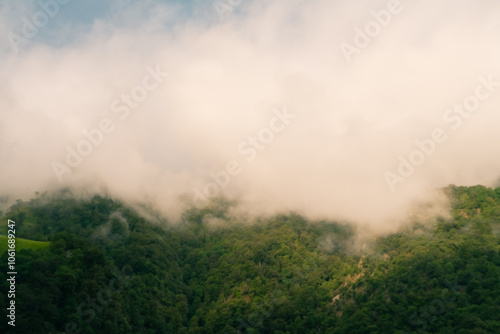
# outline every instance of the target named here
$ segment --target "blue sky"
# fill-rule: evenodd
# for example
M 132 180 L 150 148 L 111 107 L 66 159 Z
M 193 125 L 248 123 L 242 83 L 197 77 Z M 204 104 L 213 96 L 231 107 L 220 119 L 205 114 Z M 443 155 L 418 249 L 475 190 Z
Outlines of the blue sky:
M 154 11 L 160 6 L 175 11 L 175 16 L 164 22 L 167 29 L 171 25 L 192 20 L 204 21 L 208 24 L 217 23 L 217 14 L 212 2 L 197 0 L 150 0 L 146 1 L 130 0 L 114 0 L 110 1 L 88 0 L 82 1 L 72 0 L 65 4 L 60 4 L 57 14 L 50 18 L 37 33 L 36 38 L 30 39 L 30 44 L 43 44 L 56 47 L 70 43 L 79 37 L 89 32 L 97 21 L 107 22 L 122 19 L 117 24 L 128 25 L 134 22 L 124 20 L 121 16 L 125 10 L 133 10 L 136 20 L 147 20 L 150 11 Z M 47 4 L 52 4 L 55 0 L 8 0 L 0 3 L 0 11 L 3 23 L 1 31 L 4 35 L 0 44 L 6 50 L 10 41 L 7 34 L 11 32 L 22 36 L 21 31 L 24 25 L 23 18 L 27 18 L 33 24 L 33 15 L 40 11 L 44 12 L 40 3 Z

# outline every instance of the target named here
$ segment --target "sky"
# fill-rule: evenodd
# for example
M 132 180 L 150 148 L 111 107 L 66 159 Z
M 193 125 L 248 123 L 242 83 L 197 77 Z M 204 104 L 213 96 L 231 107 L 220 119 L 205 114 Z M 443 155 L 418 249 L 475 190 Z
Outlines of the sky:
M 5 1 L 0 6 L 0 195 L 29 200 L 35 193 L 69 187 L 88 192 L 103 192 L 131 203 L 148 203 L 175 221 L 186 205 L 203 205 L 220 194 L 238 200 L 246 211 L 260 215 L 291 210 L 315 219 L 347 220 L 379 229 L 391 229 L 405 221 L 415 205 L 425 200 L 445 209 L 446 203 L 436 190 L 449 184 L 499 186 L 500 174 L 500 34 L 500 3 L 488 0 L 470 1 L 353 1 L 300 0 L 280 1 L 238 0 L 196 1 L 73 1 L 63 0 Z

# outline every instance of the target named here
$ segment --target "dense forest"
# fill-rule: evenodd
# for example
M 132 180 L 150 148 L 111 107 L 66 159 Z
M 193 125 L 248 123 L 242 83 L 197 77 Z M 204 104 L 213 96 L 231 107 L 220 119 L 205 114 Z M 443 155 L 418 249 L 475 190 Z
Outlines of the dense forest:
M 202 208 L 192 208 L 183 213 L 182 222 L 170 223 L 152 212 L 145 214 L 111 198 L 97 196 L 79 200 L 67 190 L 54 194 L 42 194 L 27 202 L 18 201 L 2 215 L 2 225 L 7 225 L 7 219 L 15 220 L 17 237 L 46 243 L 46 247 L 26 247 L 17 252 L 16 327 L 8 326 L 4 314 L 0 327 L 2 333 L 345 333 L 500 333 L 500 188 L 450 186 L 445 189 L 452 202 L 450 217 L 415 218 L 395 233 L 365 240 L 361 247 L 356 227 L 345 222 L 311 221 L 293 213 L 260 218 L 249 224 L 229 213 L 234 203 L 220 198 Z M 7 305 L 7 270 L 0 270 L 0 305 Z M 7 252 L 1 258 L 2 268 L 7 262 Z

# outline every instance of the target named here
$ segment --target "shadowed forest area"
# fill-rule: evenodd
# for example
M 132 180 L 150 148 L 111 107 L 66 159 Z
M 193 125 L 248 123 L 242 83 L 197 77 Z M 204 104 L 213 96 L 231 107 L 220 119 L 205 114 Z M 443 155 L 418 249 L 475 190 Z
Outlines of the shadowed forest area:
M 45 247 L 25 247 L 17 251 L 16 328 L 8 327 L 6 321 L 1 322 L 1 333 L 334 333 L 500 333 L 500 188 L 448 186 L 445 190 L 451 198 L 451 216 L 421 220 L 415 218 L 396 233 L 360 240 L 357 227 L 343 222 L 311 221 L 292 213 L 257 219 L 249 225 L 228 213 L 233 203 L 220 199 L 202 208 L 192 208 L 184 212 L 182 223 L 172 224 L 159 218 L 147 220 L 130 207 L 111 198 L 96 196 L 89 199 L 76 199 L 70 191 L 42 195 L 27 202 L 19 201 L 6 212 L 1 221 L 16 221 L 17 237 L 50 243 Z M 6 273 L 3 269 L 0 273 L 1 290 L 8 291 Z M 5 305 L 7 298 L 3 292 L 0 296 L 1 305 Z M 6 251 L 0 261 L 7 263 Z

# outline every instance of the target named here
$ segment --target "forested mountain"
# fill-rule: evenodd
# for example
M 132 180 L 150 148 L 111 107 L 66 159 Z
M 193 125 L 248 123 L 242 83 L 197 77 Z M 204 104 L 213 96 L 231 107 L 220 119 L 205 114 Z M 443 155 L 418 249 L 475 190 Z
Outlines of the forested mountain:
M 0 333 L 318 333 L 500 333 L 500 188 L 448 186 L 445 190 L 451 198 L 451 216 L 422 221 L 416 218 L 395 233 L 381 237 L 365 239 L 362 247 L 356 227 L 345 223 L 322 221 L 312 222 L 294 213 L 259 219 L 251 224 L 243 222 L 228 213 L 232 203 L 220 199 L 203 208 L 192 208 L 184 213 L 182 222 L 172 224 L 160 218 L 147 219 L 119 201 L 99 196 L 79 200 L 68 191 L 50 195 L 45 194 L 27 202 L 18 201 L 1 219 L 4 226 L 9 218 L 16 222 L 16 237 L 49 242 L 47 247 L 24 248 L 17 252 L 16 327 L 8 326 L 5 320 L 0 323 Z M 1 305 L 7 305 L 8 274 L 3 269 L 0 273 Z M 7 262 L 7 252 L 1 258 L 2 268 Z

